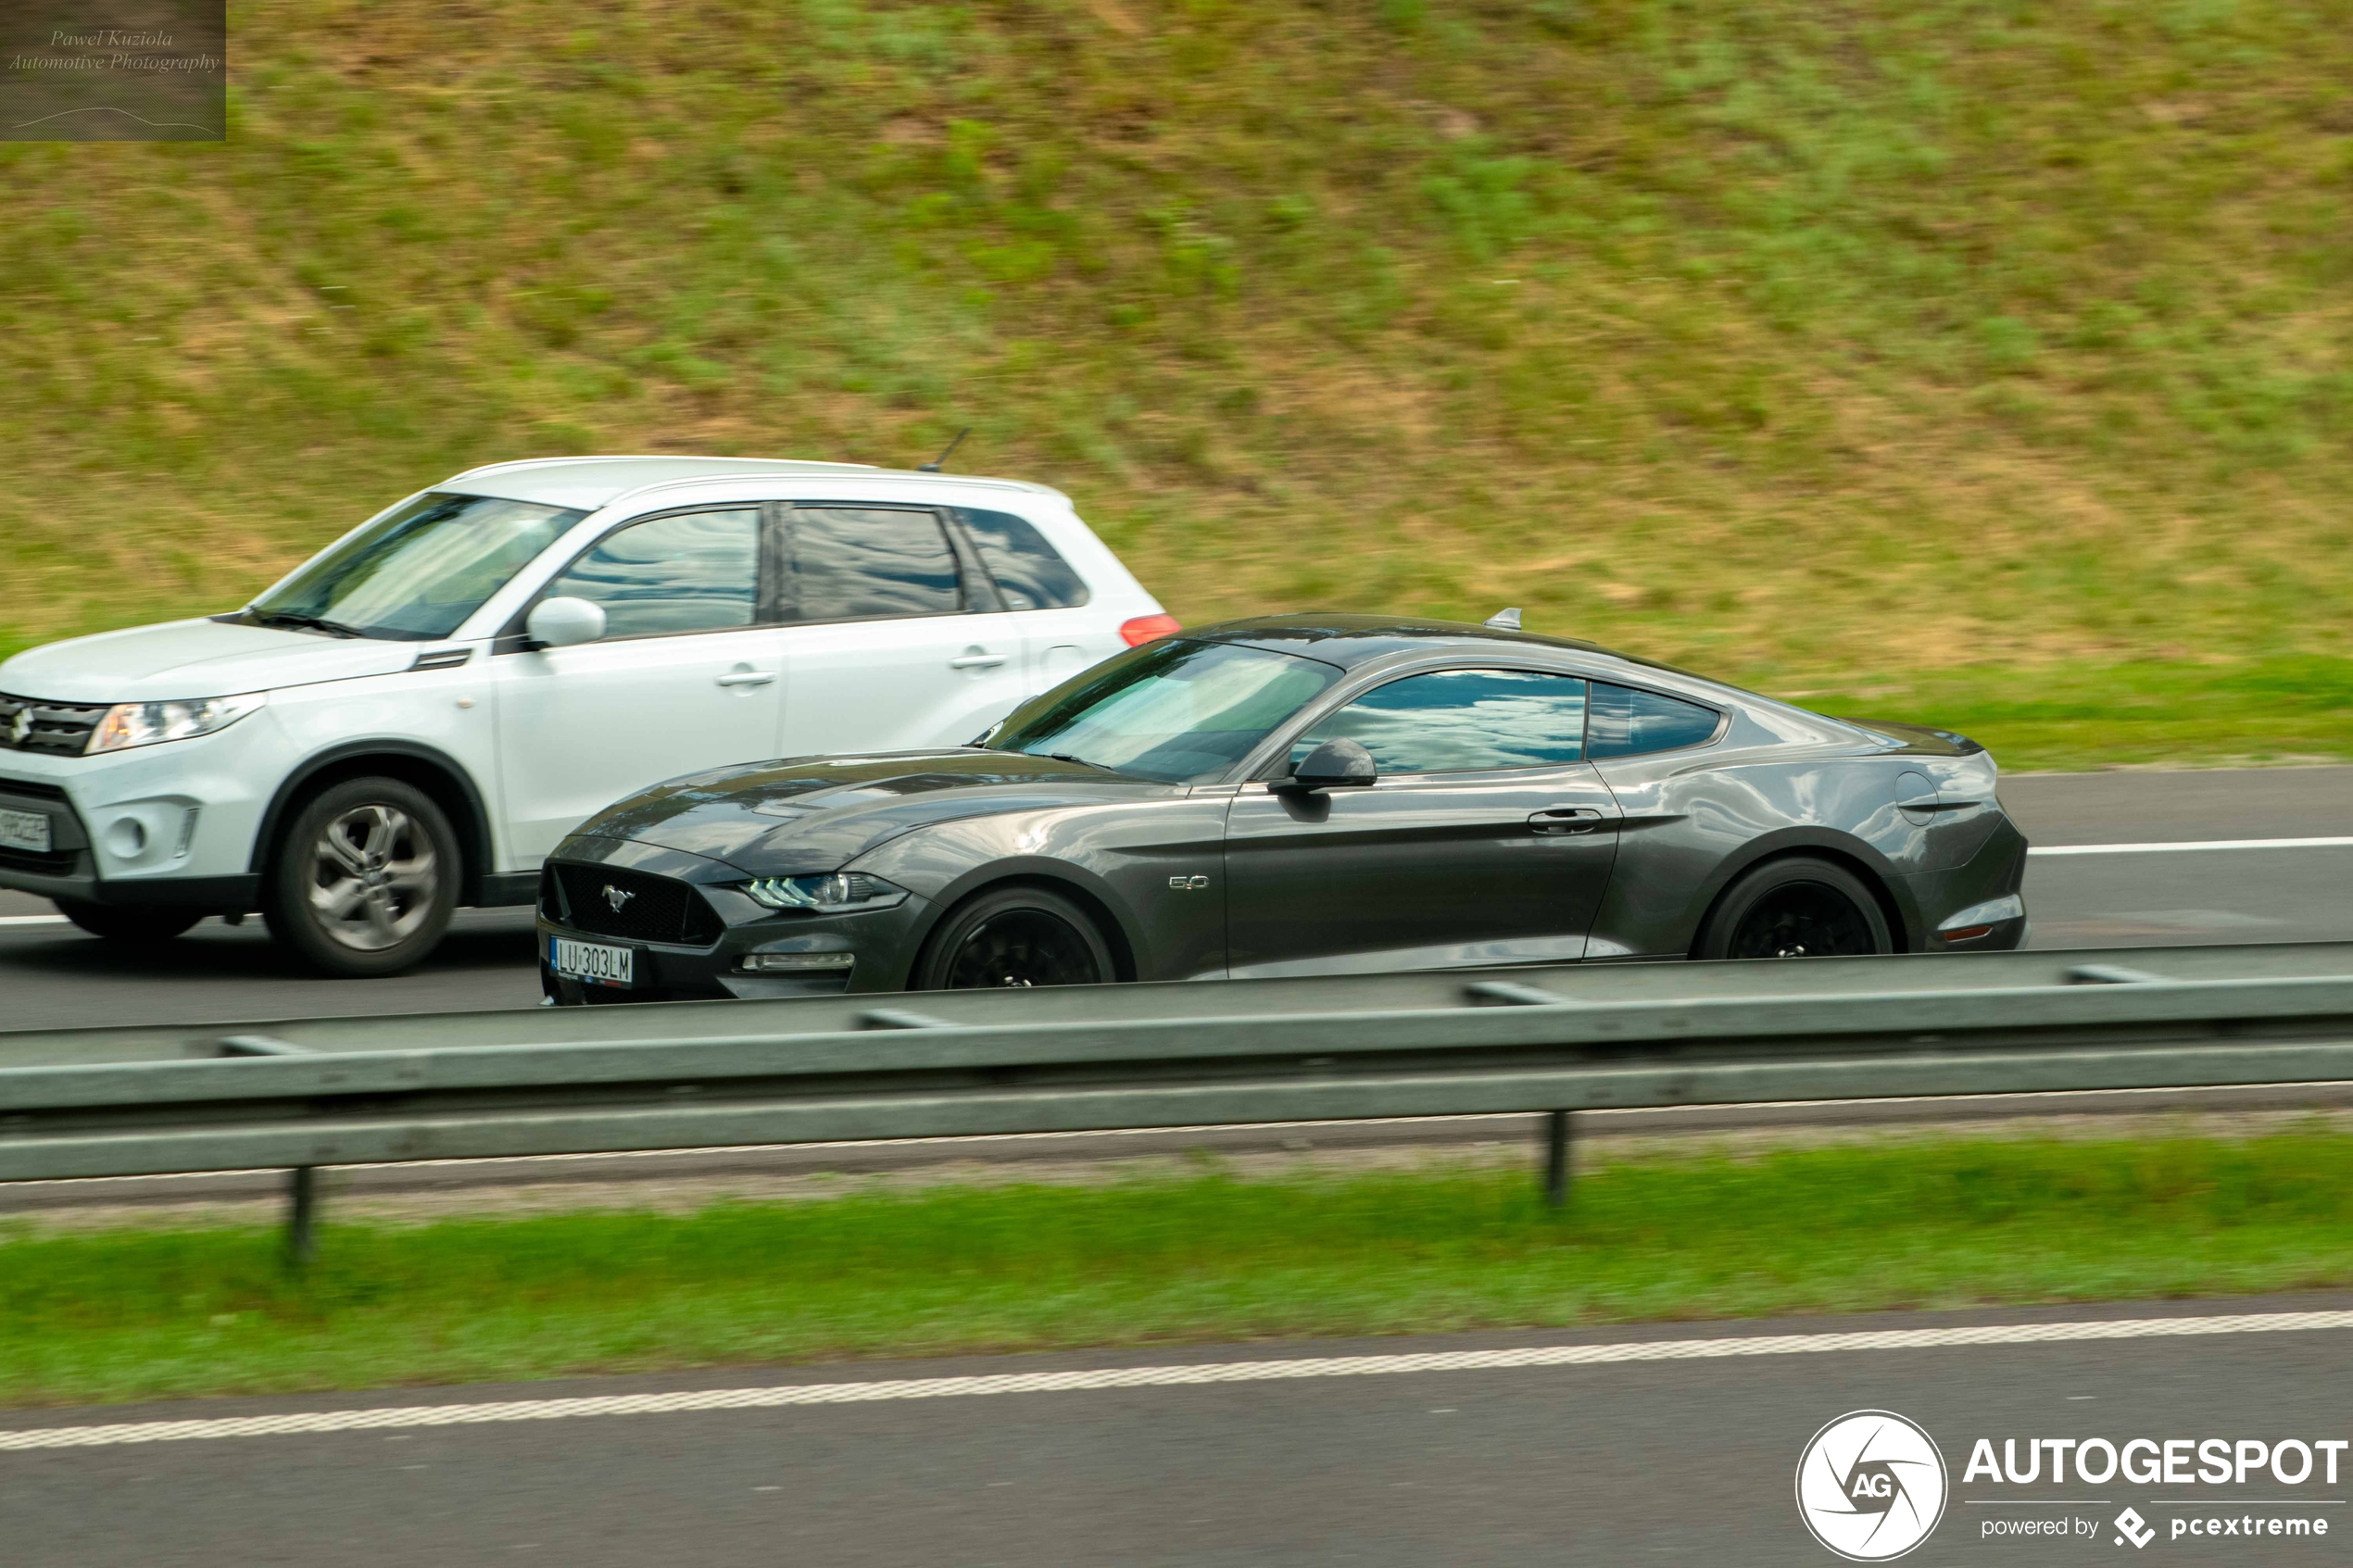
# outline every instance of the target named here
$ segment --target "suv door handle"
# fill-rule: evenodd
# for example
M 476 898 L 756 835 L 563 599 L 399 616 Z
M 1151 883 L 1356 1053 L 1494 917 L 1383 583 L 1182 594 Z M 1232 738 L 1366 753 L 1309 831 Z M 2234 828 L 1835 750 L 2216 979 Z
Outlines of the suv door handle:
M 1602 823 L 1603 814 L 1596 809 L 1579 808 L 1560 808 L 1540 811 L 1529 815 L 1528 822 L 1537 834 L 1556 835 L 1590 833 L 1595 831 Z
M 775 672 L 770 671 L 738 671 L 718 676 L 715 684 L 727 687 L 761 685 L 774 682 L 776 678 Z
M 963 655 L 948 660 L 948 667 L 956 670 L 981 669 L 993 668 L 1007 663 L 1009 656 L 987 653 L 978 649 L 973 649 Z

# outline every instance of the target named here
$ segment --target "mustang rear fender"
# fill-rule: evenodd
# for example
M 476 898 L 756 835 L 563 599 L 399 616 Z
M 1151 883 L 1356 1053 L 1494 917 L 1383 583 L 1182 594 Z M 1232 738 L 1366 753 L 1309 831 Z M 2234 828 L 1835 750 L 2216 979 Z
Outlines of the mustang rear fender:
M 1684 944 L 1687 951 L 1694 950 L 1701 932 L 1727 887 L 1757 865 L 1795 855 L 1810 855 L 1843 864 L 1875 895 L 1898 952 L 1919 951 L 1922 923 L 1903 883 L 1886 859 L 1856 837 L 1818 827 L 1797 826 L 1761 835 L 1736 856 L 1728 856 L 1702 886 L 1693 901 Z

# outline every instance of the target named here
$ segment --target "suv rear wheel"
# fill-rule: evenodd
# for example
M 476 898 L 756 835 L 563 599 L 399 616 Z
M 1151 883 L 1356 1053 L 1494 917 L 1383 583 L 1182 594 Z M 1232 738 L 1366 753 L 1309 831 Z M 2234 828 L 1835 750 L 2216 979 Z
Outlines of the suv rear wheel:
M 441 809 L 424 793 L 399 780 L 370 776 L 333 784 L 307 800 L 294 813 L 277 846 L 264 888 L 262 910 L 271 934 L 316 968 L 338 976 L 365 977 L 395 974 L 414 965 L 437 945 L 451 920 L 460 867 L 454 834 Z

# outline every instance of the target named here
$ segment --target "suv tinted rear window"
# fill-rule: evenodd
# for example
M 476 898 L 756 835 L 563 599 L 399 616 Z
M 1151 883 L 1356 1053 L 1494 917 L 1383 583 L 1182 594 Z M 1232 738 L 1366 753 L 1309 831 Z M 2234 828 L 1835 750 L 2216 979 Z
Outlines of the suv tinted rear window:
M 840 506 L 800 506 L 788 513 L 788 619 L 810 621 L 953 614 L 963 608 L 956 559 L 936 515 L 929 510 Z
M 1090 596 L 1087 584 L 1027 520 L 1010 513 L 959 508 L 953 512 L 974 543 L 1010 610 L 1070 607 L 1085 605 Z

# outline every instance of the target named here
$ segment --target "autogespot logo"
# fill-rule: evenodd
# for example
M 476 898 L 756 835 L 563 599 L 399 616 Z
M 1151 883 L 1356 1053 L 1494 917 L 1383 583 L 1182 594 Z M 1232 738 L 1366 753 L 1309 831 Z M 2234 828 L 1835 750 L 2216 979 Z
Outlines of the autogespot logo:
M 1822 1427 L 1806 1446 L 1797 1469 L 1796 1496 L 1801 1518 L 1818 1541 L 1835 1555 L 1855 1562 L 1881 1562 L 1901 1557 L 1928 1537 L 1941 1519 L 1947 1500 L 1948 1480 L 1942 1454 L 1924 1428 L 1892 1411 L 1867 1410 L 1843 1415 Z

